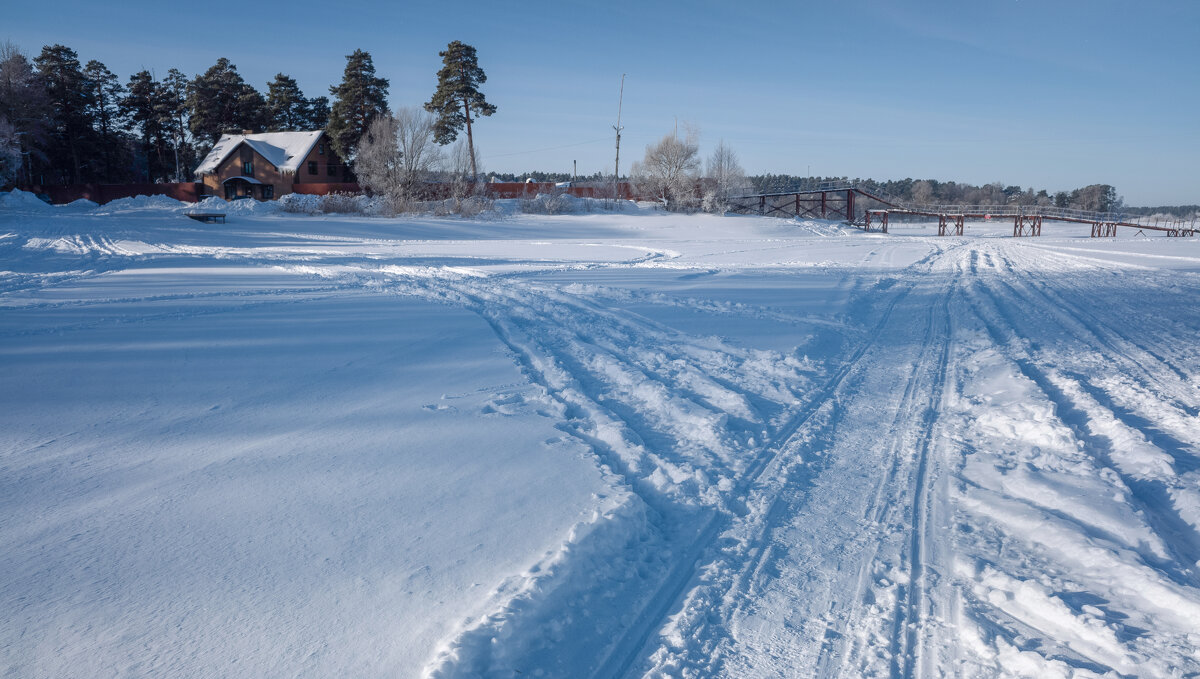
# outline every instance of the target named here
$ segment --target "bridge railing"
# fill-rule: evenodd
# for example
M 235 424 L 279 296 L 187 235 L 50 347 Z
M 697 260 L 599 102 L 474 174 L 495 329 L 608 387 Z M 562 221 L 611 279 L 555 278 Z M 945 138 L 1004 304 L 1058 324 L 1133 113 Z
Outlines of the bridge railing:
M 892 205 L 893 209 L 940 214 L 980 214 L 998 217 L 1039 216 L 1050 219 L 1063 219 L 1094 223 L 1119 223 L 1143 226 L 1158 226 L 1161 221 L 1147 216 L 1127 213 L 1120 211 L 1091 211 L 1041 205 L 1010 205 L 916 204 L 890 195 L 881 188 L 867 186 L 847 180 L 833 180 L 818 182 L 803 183 L 795 189 L 773 193 L 749 194 L 730 198 L 734 200 L 745 200 L 765 197 L 794 195 L 798 193 L 815 193 L 853 190 L 865 195 L 868 201 L 872 196 Z M 1186 220 L 1168 221 L 1163 224 L 1183 224 Z M 1193 228 L 1196 220 L 1192 219 Z
M 1111 223 L 1125 223 L 1140 224 L 1143 217 L 1120 212 L 1108 212 L 1090 211 L 1050 206 L 1026 205 L 967 205 L 933 204 L 905 206 L 909 209 L 920 212 L 931 212 L 941 214 L 981 214 L 1000 217 L 1035 216 L 1053 219 L 1057 218 L 1088 222 Z

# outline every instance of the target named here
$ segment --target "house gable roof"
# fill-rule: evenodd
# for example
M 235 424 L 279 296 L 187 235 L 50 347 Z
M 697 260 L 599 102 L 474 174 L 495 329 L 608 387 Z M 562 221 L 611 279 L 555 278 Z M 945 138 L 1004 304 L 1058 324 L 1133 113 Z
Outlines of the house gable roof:
M 282 173 L 296 173 L 300 165 L 323 135 L 323 130 L 295 132 L 273 132 L 244 135 L 240 134 L 223 134 L 213 148 L 196 169 L 196 175 L 212 174 L 243 143 L 249 146 Z

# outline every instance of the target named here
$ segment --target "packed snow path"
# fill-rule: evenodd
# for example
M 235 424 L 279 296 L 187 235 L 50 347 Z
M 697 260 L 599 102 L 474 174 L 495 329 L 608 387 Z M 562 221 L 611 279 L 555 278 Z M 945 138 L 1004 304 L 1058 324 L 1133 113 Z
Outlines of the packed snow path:
M 929 226 L 896 227 L 884 238 L 811 222 L 627 214 L 469 222 L 240 215 L 225 228 L 185 225 L 169 205 L 0 212 L 0 255 L 4 261 L 0 363 L 4 371 L 0 583 L 0 664 L 15 676 L 56 676 L 93 668 L 112 673 L 489 677 L 678 677 L 1191 676 L 1200 668 L 1200 249 L 1189 242 L 1072 239 L 931 238 Z

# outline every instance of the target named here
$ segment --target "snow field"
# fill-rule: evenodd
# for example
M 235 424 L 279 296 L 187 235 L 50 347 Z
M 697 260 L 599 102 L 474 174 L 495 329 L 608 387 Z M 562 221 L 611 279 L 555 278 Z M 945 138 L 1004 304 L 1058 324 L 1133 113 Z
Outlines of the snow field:
M 1 603 L 15 613 L 0 624 L 0 667 L 23 677 L 99 673 L 476 677 L 775 676 L 1186 676 L 1200 671 L 1200 352 L 1195 345 L 1200 257 L 1195 241 L 1131 238 L 1086 241 L 1087 229 L 1056 229 L 1039 239 L 1005 239 L 1003 225 L 968 225 L 969 238 L 935 238 L 927 224 L 894 224 L 890 235 L 864 234 L 831 223 L 629 212 L 478 220 L 288 215 L 250 204 L 222 226 L 194 224 L 155 200 L 56 208 L 0 195 L 0 362 L 6 385 L 0 407 Z

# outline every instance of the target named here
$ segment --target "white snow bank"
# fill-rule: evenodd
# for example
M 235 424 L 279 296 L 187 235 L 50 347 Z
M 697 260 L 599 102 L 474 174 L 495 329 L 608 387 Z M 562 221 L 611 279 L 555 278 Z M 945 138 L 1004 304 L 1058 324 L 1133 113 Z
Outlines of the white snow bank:
M 191 204 L 163 195 L 138 195 L 131 197 L 116 199 L 98 207 L 98 212 L 105 213 L 123 211 L 146 210 L 178 210 Z
M 47 212 L 53 210 L 54 206 L 38 198 L 35 194 L 18 189 L 7 192 L 0 192 L 0 209 L 27 212 Z
M 229 215 L 265 215 L 277 212 L 280 208 L 277 201 L 260 201 L 253 199 L 245 199 L 228 201 L 215 196 L 210 196 L 192 206 L 188 206 L 189 211 L 193 210 L 199 212 L 217 212 Z

